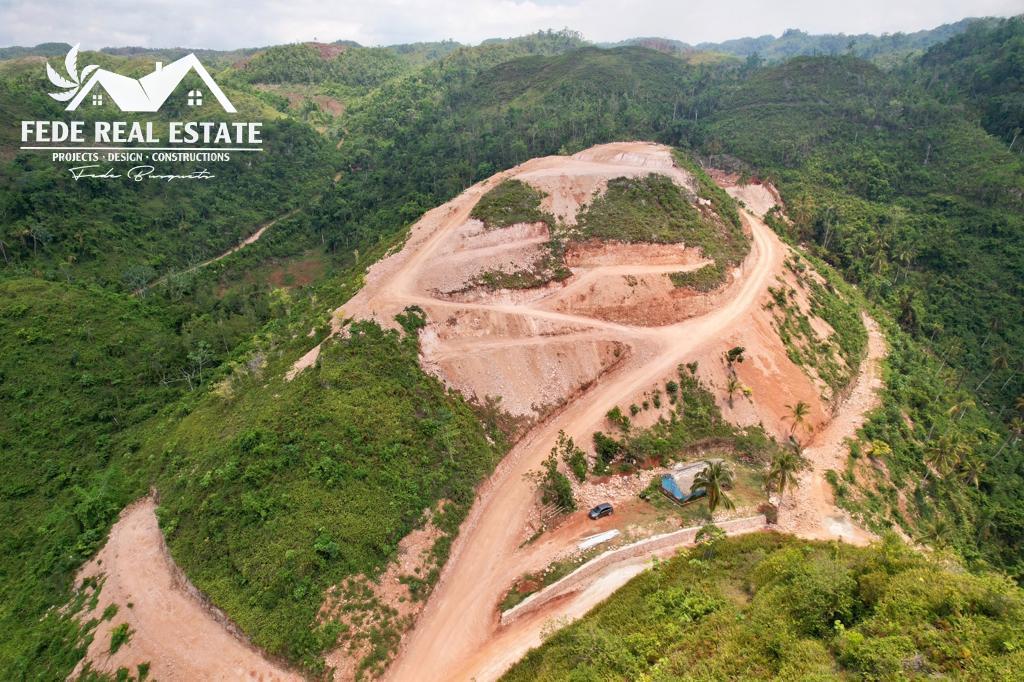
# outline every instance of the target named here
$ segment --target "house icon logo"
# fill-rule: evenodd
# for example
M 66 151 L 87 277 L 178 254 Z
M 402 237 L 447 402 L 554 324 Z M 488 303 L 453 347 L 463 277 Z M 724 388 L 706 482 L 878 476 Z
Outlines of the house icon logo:
M 229 113 L 236 113 L 236 109 L 194 54 L 189 54 L 165 66 L 157 61 L 153 72 L 139 79 L 131 78 L 100 68 L 96 64 L 85 66 L 79 73 L 77 66 L 79 43 L 69 50 L 65 59 L 66 77 L 61 75 L 47 62 L 46 69 L 49 81 L 63 91 L 49 94 L 53 99 L 63 102 L 68 100 L 67 111 L 76 110 L 88 97 L 91 105 L 103 105 L 108 97 L 122 112 L 157 112 L 190 72 L 194 72 L 225 111 Z M 187 105 L 198 106 L 203 103 L 203 90 L 196 88 L 187 92 Z

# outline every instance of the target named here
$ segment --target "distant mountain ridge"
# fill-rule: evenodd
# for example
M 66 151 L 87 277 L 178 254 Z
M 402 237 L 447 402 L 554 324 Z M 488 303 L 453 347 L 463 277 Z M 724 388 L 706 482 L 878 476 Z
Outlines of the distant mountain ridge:
M 741 57 L 756 55 L 770 61 L 805 55 L 829 55 L 850 54 L 869 59 L 883 54 L 921 51 L 963 33 L 974 23 L 992 23 L 998 20 L 991 18 L 966 18 L 959 21 L 909 33 L 857 34 L 812 34 L 796 28 L 787 29 L 779 38 L 770 34 L 742 37 L 719 42 L 702 42 L 695 45 L 665 37 L 635 37 L 616 42 L 594 43 L 599 47 L 640 46 L 671 54 L 682 55 L 698 52 L 715 52 Z M 229 57 L 236 60 L 267 48 L 261 47 L 230 49 L 148 48 L 137 46 L 103 47 L 99 52 L 123 56 L 161 56 L 174 59 L 191 52 L 202 58 Z M 64 43 L 42 43 L 35 46 L 20 46 L 0 47 L 0 60 L 30 56 L 56 56 L 66 53 L 71 45 Z M 448 40 L 382 46 L 400 54 L 424 49 L 437 58 L 467 44 Z M 365 47 L 356 41 L 341 39 L 329 44 L 350 47 Z M 480 44 L 499 42 L 507 39 L 491 38 Z
M 874 34 L 811 34 L 795 28 L 787 29 L 779 38 L 769 34 L 756 37 L 743 37 L 717 43 L 704 42 L 693 45 L 673 39 L 656 37 L 638 37 L 615 43 L 601 44 L 605 47 L 628 45 L 638 45 L 678 55 L 700 52 L 717 52 L 742 58 L 757 55 L 769 61 L 781 60 L 797 56 L 850 54 L 869 59 L 885 54 L 921 51 L 963 33 L 974 23 L 992 23 L 996 20 L 988 18 L 966 18 L 956 22 L 910 33 Z

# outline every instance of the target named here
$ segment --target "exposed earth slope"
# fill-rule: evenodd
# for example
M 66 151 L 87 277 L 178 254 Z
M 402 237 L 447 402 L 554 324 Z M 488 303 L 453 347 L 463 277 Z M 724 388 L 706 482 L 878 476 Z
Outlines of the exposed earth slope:
M 395 329 L 395 317 L 412 307 L 424 312 L 421 363 L 450 386 L 478 402 L 493 401 L 520 421 L 521 438 L 482 487 L 455 541 L 439 580 L 386 676 L 399 680 L 494 679 L 540 640 L 541 631 L 553 617 L 578 617 L 646 566 L 643 554 L 597 572 L 574 592 L 507 626 L 499 625 L 499 603 L 519 577 L 565 559 L 593 529 L 616 529 L 635 541 L 672 528 L 679 520 L 653 524 L 637 507 L 635 482 L 651 480 L 651 472 L 600 477 L 577 485 L 579 496 L 610 494 L 623 514 L 591 525 L 580 515 L 559 515 L 553 531 L 536 523 L 541 507 L 533 475 L 563 432 L 590 452 L 595 433 L 609 428 L 609 409 L 634 405 L 637 429 L 676 421 L 682 407 L 653 397 L 677 378 L 689 375 L 728 421 L 781 442 L 791 437 L 813 443 L 821 452 L 838 446 L 833 424 L 854 422 L 870 400 L 845 402 L 847 385 L 858 396 L 860 357 L 832 355 L 820 367 L 807 361 L 809 349 L 834 345 L 835 332 L 814 304 L 824 287 L 755 212 L 742 211 L 734 220 L 749 245 L 742 260 L 723 268 L 723 281 L 704 290 L 675 284 L 672 277 L 709 267 L 720 252 L 707 240 L 700 246 L 664 236 L 620 241 L 589 236 L 597 204 L 612 196 L 609 187 L 656 188 L 665 196 L 656 178 L 665 178 L 688 204 L 675 207 L 691 218 L 683 227 L 714 231 L 725 226 L 723 194 L 710 194 L 707 176 L 682 162 L 668 147 L 642 142 L 603 144 L 570 157 L 537 158 L 486 180 L 427 214 L 413 227 L 404 247 L 368 269 L 363 289 L 334 313 L 331 335 L 348 335 L 351 320 L 370 318 Z M 146 618 L 156 604 L 173 598 L 173 584 L 142 596 L 148 603 L 131 622 L 135 632 L 116 660 L 146 660 L 148 642 L 164 640 L 161 668 L 209 651 L 205 644 L 168 643 L 160 633 L 173 610 Z M 499 225 L 472 216 L 496 187 L 532 196 L 506 181 L 516 180 L 538 192 L 540 221 Z M 851 538 L 852 523 L 828 500 L 828 491 L 815 487 L 814 506 L 792 521 L 785 506 L 780 521 L 810 536 Z M 516 273 L 551 252 L 568 271 L 564 277 L 542 277 L 528 286 L 498 287 L 480 277 L 492 268 Z M 113 561 L 88 567 L 87 574 L 105 572 L 112 589 L 123 591 L 145 577 L 147 562 Z M 366 652 L 341 646 L 326 659 L 343 680 L 359 670 L 353 658 Z M 754 504 L 745 498 L 728 526 L 741 533 L 763 527 L 763 516 L 744 521 Z M 763 211 L 772 205 L 770 190 L 730 187 Z M 291 381 L 319 360 L 320 344 L 294 363 L 287 375 Z M 103 556 L 118 556 L 117 543 L 131 530 L 129 514 L 115 528 Z M 782 340 L 790 314 L 802 320 L 809 336 Z M 288 674 L 268 661 L 250 662 L 252 674 L 272 677 Z M 98 644 L 88 658 L 96 668 L 110 669 L 114 663 Z M 249 658 L 254 651 L 225 632 L 227 649 Z M 791 423 L 791 407 L 798 402 L 807 406 L 800 424 Z M 745 389 L 737 399 L 723 387 L 732 379 Z M 632 203 L 600 208 L 627 217 Z M 725 362 L 725 352 L 739 348 L 746 360 Z M 695 449 L 724 447 L 713 438 Z M 343 597 L 329 609 L 346 611 Z M 824 473 L 816 467 L 808 488 Z M 870 347 L 874 363 L 881 347 Z
M 407 306 L 419 306 L 427 313 L 423 362 L 451 385 L 478 398 L 497 395 L 506 409 L 541 421 L 512 450 L 483 489 L 454 546 L 451 558 L 420 620 L 389 675 L 391 679 L 461 679 L 494 677 L 539 636 L 540 620 L 521 624 L 522 637 L 494 645 L 498 600 L 520 571 L 545 566 L 588 530 L 583 525 L 550 541 L 526 545 L 537 491 L 523 476 L 538 466 L 562 430 L 579 443 L 588 443 L 612 406 L 637 398 L 666 379 L 681 363 L 698 361 L 706 382 L 722 382 L 724 371 L 718 358 L 729 348 L 744 344 L 757 351 L 740 370 L 743 381 L 754 386 L 754 401 L 728 409 L 739 422 L 760 423 L 780 438 L 789 432 L 785 404 L 802 400 L 812 407 L 807 429 L 814 431 L 831 417 L 818 383 L 788 359 L 765 307 L 769 286 L 785 276 L 784 262 L 790 252 L 755 214 L 743 214 L 743 223 L 753 243 L 749 257 L 710 296 L 671 290 L 668 273 L 695 269 L 704 263 L 700 250 L 682 245 L 571 244 L 566 261 L 573 264 L 571 278 L 525 291 L 466 287 L 483 264 L 465 255 L 478 251 L 500 255 L 511 263 L 530 261 L 528 253 L 547 237 L 545 225 L 516 225 L 491 231 L 470 215 L 481 196 L 513 177 L 547 194 L 541 206 L 563 220 L 570 218 L 613 178 L 659 173 L 693 193 L 694 177 L 674 164 L 670 149 L 643 142 L 601 145 L 571 157 L 550 157 L 530 161 L 471 188 L 458 198 L 428 213 L 413 229 L 404 249 L 369 269 L 365 287 L 336 313 L 336 319 L 370 316 L 385 324 Z M 617 320 L 617 312 L 629 308 L 652 319 Z M 299 370 L 315 361 L 315 351 L 292 369 Z M 680 293 L 685 303 L 665 306 Z M 607 306 L 610 289 L 619 299 Z

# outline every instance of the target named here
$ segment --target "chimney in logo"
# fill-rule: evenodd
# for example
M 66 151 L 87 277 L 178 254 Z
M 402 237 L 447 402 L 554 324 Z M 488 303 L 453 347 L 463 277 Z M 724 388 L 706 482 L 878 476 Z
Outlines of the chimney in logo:
M 68 53 L 65 63 L 70 80 L 60 75 L 47 63 L 47 73 L 51 82 L 66 91 L 58 93 L 50 93 L 51 97 L 59 101 L 70 101 L 66 110 L 75 110 L 90 93 L 95 90 L 92 100 L 94 104 L 102 103 L 104 91 L 123 112 L 156 112 L 190 72 L 194 72 L 204 83 L 224 110 L 229 113 L 237 113 L 235 108 L 194 54 L 190 54 L 165 66 L 160 62 L 155 62 L 155 68 L 153 72 L 139 79 L 134 79 L 91 65 L 84 67 L 79 75 L 76 68 L 79 45 L 75 44 Z M 189 104 L 201 103 L 201 91 L 193 90 L 189 93 Z M 200 93 L 196 98 L 192 93 Z

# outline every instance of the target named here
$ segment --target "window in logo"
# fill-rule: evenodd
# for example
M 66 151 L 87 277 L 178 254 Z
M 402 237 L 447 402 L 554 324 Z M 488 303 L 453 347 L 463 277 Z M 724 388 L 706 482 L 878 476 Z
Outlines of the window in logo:
M 101 106 L 103 103 L 103 97 L 102 93 L 96 93 L 92 95 L 92 106 Z
M 188 92 L 187 103 L 190 106 L 202 106 L 202 90 L 195 89 Z

